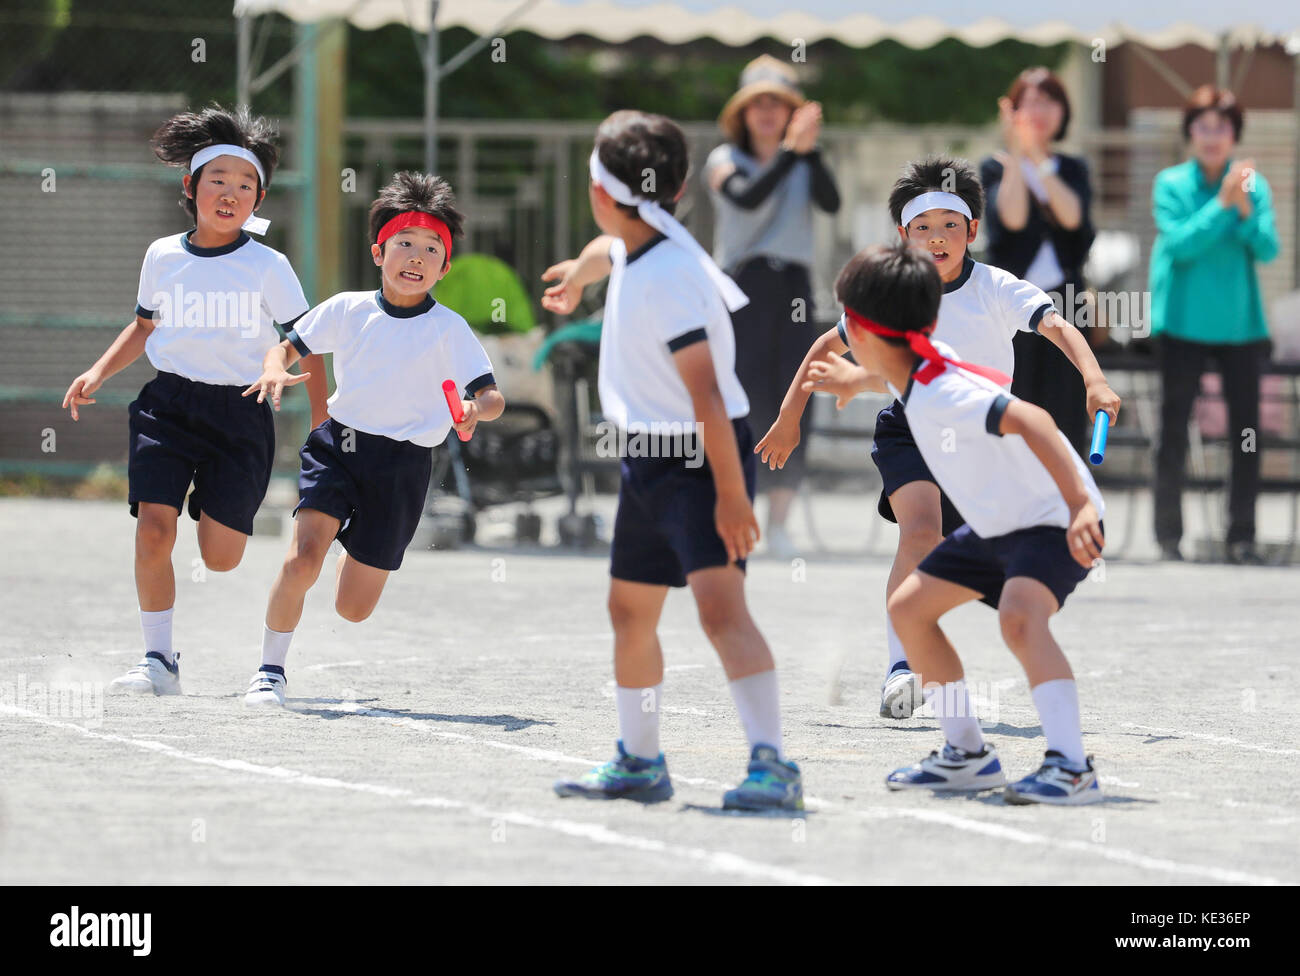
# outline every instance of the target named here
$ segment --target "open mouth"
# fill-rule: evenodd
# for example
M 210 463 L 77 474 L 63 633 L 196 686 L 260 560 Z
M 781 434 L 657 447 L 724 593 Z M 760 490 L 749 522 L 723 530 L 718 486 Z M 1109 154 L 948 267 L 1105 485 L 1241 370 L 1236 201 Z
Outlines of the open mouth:
M 232 218 L 236 215 L 233 211 L 225 208 L 218 208 L 216 212 L 217 216 L 223 218 Z
M 949 253 L 945 251 L 931 251 L 932 257 L 935 263 L 942 263 L 948 259 Z
M 418 283 L 423 281 L 423 275 L 417 272 L 408 270 L 404 270 L 398 275 L 402 279 Z

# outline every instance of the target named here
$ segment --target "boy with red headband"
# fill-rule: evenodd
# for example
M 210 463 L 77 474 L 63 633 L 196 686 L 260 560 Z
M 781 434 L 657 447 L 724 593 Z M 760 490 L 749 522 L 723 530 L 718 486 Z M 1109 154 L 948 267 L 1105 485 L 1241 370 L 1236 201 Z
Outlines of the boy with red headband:
M 453 240 L 460 236 L 464 217 L 457 209 L 450 186 L 439 177 L 402 171 L 382 191 L 370 209 L 371 253 L 382 279 L 379 291 L 338 293 L 303 316 L 285 340 L 265 355 L 263 376 L 244 392 L 279 407 L 282 389 L 291 379 L 286 369 L 302 355 L 332 353 L 337 389 L 328 402 L 330 418 L 313 430 L 301 451 L 300 501 L 295 513 L 295 535 L 268 602 L 261 665 L 244 697 L 248 705 L 284 705 L 286 687 L 285 662 L 307 591 L 315 582 L 332 541 L 337 537 L 344 549 L 335 576 L 335 609 L 354 623 L 367 619 L 376 605 L 390 572 L 398 569 L 420 519 L 431 474 L 432 450 L 454 429 L 471 433 L 478 422 L 497 419 L 505 408 L 488 357 L 464 318 L 434 300 L 429 291 L 449 271 Z M 463 420 L 454 422 L 441 387 L 450 378 L 463 393 Z
M 887 777 L 888 788 L 975 791 L 1007 784 L 995 747 L 985 742 L 968 698 L 961 661 L 938 624 L 943 614 L 960 605 L 979 598 L 997 608 L 1005 641 L 1024 667 L 1048 747 L 1040 769 L 1006 788 L 1006 802 L 1075 805 L 1102 800 L 1096 773 L 1083 748 L 1077 689 L 1068 662 L 1050 632 L 1049 621 L 1102 552 L 1102 497 L 1084 464 L 1047 412 L 1005 392 L 1009 378 L 998 370 L 962 361 L 948 344 L 929 340 L 939 311 L 942 282 L 931 258 L 902 240 L 893 245 L 869 247 L 850 260 L 836 282 L 836 296 L 845 305 L 844 332 L 857 363 L 896 396 L 928 468 L 966 520 L 919 563 L 888 599 L 888 613 L 918 676 L 924 680 L 945 738 L 942 750 Z M 819 361 L 810 370 L 814 383 L 831 368 Z
M 943 282 L 936 336 L 974 362 L 989 364 L 1010 378 L 1014 368 L 1013 336 L 1021 331 L 1036 332 L 1059 347 L 1082 374 L 1087 392 L 1086 410 L 1090 418 L 1103 409 L 1114 423 L 1121 400 L 1109 387 L 1082 333 L 1054 310 L 1052 299 L 1039 288 L 1004 271 L 972 260 L 967 248 L 975 239 L 985 198 L 974 170 L 962 159 L 933 157 L 909 164 L 891 192 L 888 204 L 900 237 L 929 253 Z M 938 485 L 915 441 L 900 403 L 895 401 L 879 411 L 871 454 L 883 481 L 878 513 L 899 525 L 898 547 L 886 588 L 887 600 L 927 553 L 966 520 Z M 800 441 L 799 420 L 814 389 L 837 394 L 844 403 L 858 392 L 885 391 L 842 356 L 849 348 L 842 324 L 816 340 L 791 384 L 777 421 L 755 447 L 764 463 L 781 467 Z M 889 669 L 881 688 L 880 717 L 907 718 L 922 704 L 921 684 L 892 625 L 886 624 Z M 808 381 L 808 368 L 818 361 L 835 367 L 820 374 L 816 386 Z

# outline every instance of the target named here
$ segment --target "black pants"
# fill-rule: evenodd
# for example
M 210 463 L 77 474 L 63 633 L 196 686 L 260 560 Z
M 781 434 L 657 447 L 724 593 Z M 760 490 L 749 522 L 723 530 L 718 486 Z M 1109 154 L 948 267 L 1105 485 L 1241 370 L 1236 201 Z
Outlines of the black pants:
M 1261 372 L 1268 341 L 1239 344 L 1209 344 L 1162 336 L 1158 340 L 1162 386 L 1161 418 L 1156 460 L 1155 501 L 1155 530 L 1158 542 L 1177 544 L 1183 532 L 1181 501 L 1188 437 L 1188 421 L 1208 360 L 1213 359 L 1218 366 L 1228 410 L 1228 441 L 1232 456 L 1229 486 L 1229 516 L 1227 543 L 1255 541 L 1255 506 L 1259 482 L 1259 452 L 1242 450 L 1243 430 L 1258 432 Z
M 736 351 L 736 374 L 750 402 L 749 422 L 756 441 L 764 437 L 779 414 L 782 401 L 803 360 L 816 337 L 809 272 L 806 266 L 761 257 L 748 260 L 737 268 L 732 277 L 749 298 L 749 304 L 732 314 Z M 797 489 L 805 471 L 812 411 L 811 401 L 800 422 L 801 442 L 782 468 L 772 472 L 767 465 L 759 464 L 758 483 L 760 489 L 780 488 Z

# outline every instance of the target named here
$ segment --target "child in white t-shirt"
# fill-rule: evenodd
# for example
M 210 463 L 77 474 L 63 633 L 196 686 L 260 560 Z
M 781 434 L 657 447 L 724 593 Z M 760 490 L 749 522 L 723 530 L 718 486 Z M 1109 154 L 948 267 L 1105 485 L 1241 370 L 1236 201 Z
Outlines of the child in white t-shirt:
M 453 239 L 461 235 L 463 219 L 447 182 L 434 176 L 402 171 L 384 188 L 370 210 L 371 253 L 382 274 L 380 290 L 337 294 L 306 314 L 284 341 L 266 354 L 263 375 L 244 392 L 278 404 L 283 387 L 293 379 L 285 370 L 302 355 L 332 353 L 337 392 L 328 401 L 329 417 L 312 431 L 304 445 L 293 541 L 269 598 L 263 637 L 262 661 L 244 697 L 248 705 L 284 705 L 286 689 L 285 662 L 307 590 L 314 584 L 333 539 L 338 538 L 344 549 L 335 576 L 335 610 L 354 623 L 365 620 L 376 606 L 390 572 L 399 568 L 422 515 L 432 467 L 432 448 L 442 443 L 452 429 L 470 434 L 478 422 L 494 420 L 505 410 L 489 359 L 464 318 L 434 300 L 429 290 L 449 272 Z M 463 420 L 454 422 L 442 388 L 451 379 L 462 396 Z
M 994 745 L 985 742 L 969 701 L 961 662 L 938 623 L 943 614 L 964 603 L 981 598 L 997 608 L 1004 639 L 1024 668 L 1046 740 L 1046 757 L 1038 770 L 1005 788 L 1008 803 L 1083 804 L 1103 799 L 1094 767 L 1083 749 L 1077 688 L 1068 662 L 1049 629 L 1049 621 L 1098 558 L 1104 545 L 1101 495 L 1083 463 L 1047 412 L 1007 393 L 1009 377 L 994 368 L 958 361 L 951 345 L 930 342 L 940 304 L 940 277 L 927 253 L 903 242 L 867 248 L 846 264 L 836 283 L 851 351 L 866 373 L 883 379 L 905 413 L 916 444 L 938 483 L 967 520 L 926 556 L 889 597 L 888 612 L 909 660 L 929 693 L 946 740 L 940 751 L 887 777 L 889 789 L 982 790 L 1007 785 Z M 812 364 L 813 382 L 828 371 L 827 363 Z
M 145 354 L 158 372 L 130 406 L 129 506 L 136 523 L 135 574 L 144 640 L 145 659 L 108 685 L 109 693 L 180 694 L 179 657 L 172 645 L 172 620 L 176 591 L 171 555 L 188 490 L 188 513 L 197 523 L 198 547 L 207 570 L 226 572 L 238 565 L 269 483 L 274 455 L 274 425 L 270 406 L 241 398 L 243 389 L 260 375 L 262 359 L 277 338 L 276 325 L 287 330 L 309 307 L 298 279 L 284 255 L 251 239 L 245 231 L 264 233 L 267 222 L 253 215 L 264 199 L 279 154 L 269 122 L 246 113 L 211 107 L 198 113 L 184 112 L 168 120 L 156 131 L 151 144 L 161 160 L 185 167 L 182 206 L 195 224 L 193 230 L 155 240 L 146 252 L 140 276 L 135 317 L 95 365 L 72 383 L 63 399 L 74 420 L 103 382 Z M 288 382 L 307 380 L 306 372 Z
M 985 199 L 977 175 L 964 159 L 933 157 L 909 164 L 891 192 L 889 207 L 901 238 L 929 252 L 942 281 L 942 294 L 935 336 L 972 361 L 992 366 L 1010 378 L 1014 369 L 1013 335 L 1034 330 L 1057 345 L 1080 371 L 1086 384 L 1088 417 L 1103 409 L 1114 422 L 1120 405 L 1081 332 L 1056 312 L 1051 298 L 1039 288 L 1003 270 L 974 261 L 966 251 L 975 238 Z M 878 512 L 899 525 L 898 547 L 885 592 L 887 598 L 936 544 L 962 524 L 964 514 L 938 486 L 913 438 L 902 406 L 896 400 L 878 413 L 871 455 L 883 480 Z M 763 463 L 781 466 L 799 443 L 799 420 L 814 388 L 846 397 L 869 390 L 885 392 L 842 356 L 848 351 L 847 337 L 840 326 L 822 335 L 810 349 L 785 398 L 778 420 L 757 444 Z M 906 719 L 921 702 L 921 688 L 892 626 L 886 624 L 889 669 L 881 687 L 880 716 Z M 835 368 L 820 375 L 817 387 L 808 382 L 808 367 L 818 361 L 832 363 Z

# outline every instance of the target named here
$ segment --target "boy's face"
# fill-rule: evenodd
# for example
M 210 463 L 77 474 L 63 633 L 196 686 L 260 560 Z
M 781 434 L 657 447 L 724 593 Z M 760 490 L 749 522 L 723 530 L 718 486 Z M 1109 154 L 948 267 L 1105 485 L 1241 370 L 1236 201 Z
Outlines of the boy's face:
M 426 227 L 408 227 L 387 239 L 382 250 L 378 244 L 371 246 L 374 263 L 381 268 L 381 277 L 386 293 L 416 300 L 421 299 L 448 273 L 450 265 L 446 258 L 443 242 L 436 232 Z
M 876 375 L 884 375 L 879 354 L 880 350 L 886 345 L 880 338 L 861 328 L 851 321 L 846 319 L 846 335 L 850 350 L 858 364 L 869 373 Z
M 198 222 L 208 229 L 221 234 L 235 235 L 266 193 L 258 194 L 258 176 L 251 163 L 238 157 L 223 155 L 211 160 L 202 167 L 197 181 L 188 173 L 182 178 L 186 193 L 194 199 Z
M 589 199 L 594 220 L 602 233 L 618 236 L 620 225 L 617 220 L 618 213 L 615 203 L 608 193 L 593 180 L 589 180 Z
M 907 226 L 898 228 L 901 237 L 912 245 L 924 249 L 933 259 L 943 282 L 951 281 L 959 276 L 966 254 L 968 245 L 974 241 L 978 226 L 978 220 L 969 220 L 962 214 L 948 209 L 933 209 L 924 212 L 913 218 Z

